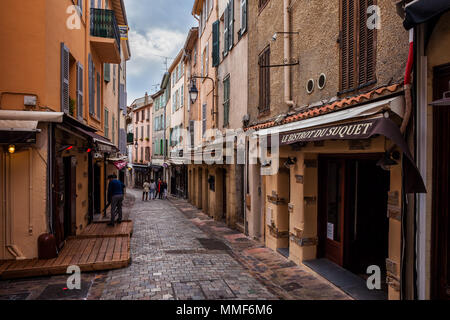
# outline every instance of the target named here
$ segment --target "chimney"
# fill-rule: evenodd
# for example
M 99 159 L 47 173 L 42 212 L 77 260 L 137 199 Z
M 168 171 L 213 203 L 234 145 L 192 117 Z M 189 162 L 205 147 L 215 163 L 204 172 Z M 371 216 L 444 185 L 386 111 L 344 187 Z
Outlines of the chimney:
M 148 105 L 148 94 L 146 91 L 145 96 L 145 105 Z

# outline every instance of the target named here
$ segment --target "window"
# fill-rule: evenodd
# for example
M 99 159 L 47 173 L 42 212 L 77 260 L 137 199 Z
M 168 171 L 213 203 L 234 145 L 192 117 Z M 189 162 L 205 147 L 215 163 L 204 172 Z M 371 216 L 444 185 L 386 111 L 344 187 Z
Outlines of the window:
M 202 135 L 204 135 L 206 131 L 207 120 L 207 116 L 206 112 L 207 104 L 203 104 L 202 109 Z
M 205 72 L 206 76 L 208 75 L 209 71 L 209 42 L 206 43 L 205 54 Z
M 144 156 L 144 147 L 141 147 L 141 153 L 140 162 L 143 162 Z
M 113 70 L 113 92 L 115 96 L 116 94 L 116 73 L 117 65 L 114 65 Z
M 97 116 L 100 117 L 101 111 L 100 111 L 102 106 L 101 105 L 101 82 L 100 73 L 97 72 L 97 106 Z
M 140 140 L 143 140 L 144 138 L 144 126 L 141 126 L 141 136 Z
M 224 127 L 228 125 L 229 123 L 229 118 L 230 98 L 230 76 L 227 76 L 223 82 L 224 88 L 224 121 L 223 125 Z
M 375 29 L 368 29 L 366 23 L 368 17 L 367 8 L 375 3 L 375 0 L 363 0 L 357 1 L 341 0 L 341 35 L 340 40 L 341 58 L 340 93 L 350 92 L 375 83 L 376 48 L 375 37 Z
M 241 0 L 241 4 L 240 19 L 240 34 L 243 35 L 247 30 L 247 16 L 248 0 Z
M 84 76 L 83 67 L 78 61 L 77 66 L 77 115 L 80 122 L 83 118 L 83 109 L 84 103 L 83 105 L 84 95 L 84 81 L 83 74 Z
M 194 128 L 195 122 L 194 120 L 190 120 L 189 125 L 190 141 L 191 148 L 194 148 L 195 141 L 194 132 Z
M 180 101 L 180 106 L 183 107 L 184 105 L 184 84 L 183 84 L 180 89 L 181 91 L 180 96 L 181 94 Z
M 145 119 L 145 112 L 143 109 L 141 112 L 141 121 L 143 122 Z
M 145 159 L 146 161 L 150 161 L 150 147 L 146 147 L 145 150 Z
M 107 109 L 105 107 L 104 114 L 104 118 L 105 116 L 104 123 L 104 127 L 105 137 L 108 138 L 109 138 L 109 113 Z
M 150 139 L 150 125 L 147 125 L 147 138 Z
M 213 36 L 212 59 L 212 65 L 213 67 L 217 67 L 219 65 L 220 61 L 220 54 L 219 56 L 220 48 L 219 36 L 220 32 L 220 21 L 218 20 L 214 22 L 212 26 Z
M 112 143 L 115 143 L 115 117 L 113 113 L 112 118 L 111 126 L 112 128 L 112 134 L 111 139 Z
M 61 94 L 60 92 L 61 99 L 61 111 L 69 115 L 70 110 L 69 83 L 70 58 L 70 54 L 69 50 L 64 43 L 61 43 Z
M 139 121 L 139 112 L 135 112 L 136 118 L 136 123 L 140 122 Z
M 104 63 L 104 81 L 106 82 L 110 82 L 111 76 L 110 77 L 111 69 L 111 65 L 108 63 Z
M 259 59 L 259 111 L 260 113 L 270 111 L 270 68 L 266 67 L 270 65 L 270 48 L 269 46 L 260 54 Z

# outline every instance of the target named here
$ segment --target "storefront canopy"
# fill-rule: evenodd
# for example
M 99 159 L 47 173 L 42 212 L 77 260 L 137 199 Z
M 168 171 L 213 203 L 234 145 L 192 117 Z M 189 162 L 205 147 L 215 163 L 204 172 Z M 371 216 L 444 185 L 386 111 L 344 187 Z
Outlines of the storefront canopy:
M 440 15 L 449 10 L 450 10 L 450 0 L 415 0 L 406 5 L 405 10 L 405 14 L 404 27 L 408 30 L 414 27 L 419 24 L 424 23 L 435 17 Z
M 105 138 L 93 132 L 88 131 L 81 128 L 78 128 L 80 131 L 91 138 L 93 142 L 96 146 L 96 151 L 101 152 L 109 153 L 113 153 L 118 151 L 117 147 L 115 145 Z
M 60 112 L 50 112 L 28 111 L 4 110 L 0 110 L 0 120 L 9 120 L 30 121 L 47 122 L 58 123 L 62 123 L 63 119 L 64 113 Z
M 7 120 L 0 120 L 0 144 L 31 144 L 36 143 L 36 134 L 41 130 L 37 129 L 38 121 Z

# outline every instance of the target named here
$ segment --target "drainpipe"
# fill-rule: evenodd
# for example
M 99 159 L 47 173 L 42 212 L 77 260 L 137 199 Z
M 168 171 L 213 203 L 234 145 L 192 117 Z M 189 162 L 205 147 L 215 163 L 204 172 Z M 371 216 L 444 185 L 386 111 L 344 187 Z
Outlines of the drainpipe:
M 409 51 L 407 64 L 405 74 L 404 82 L 405 100 L 406 106 L 404 118 L 402 124 L 400 128 L 401 133 L 404 134 L 410 119 L 412 109 L 411 90 L 411 74 L 413 65 L 414 55 L 414 29 L 409 29 Z
M 283 12 L 284 16 L 284 63 L 289 63 L 290 59 L 290 36 L 288 32 L 290 31 L 290 20 L 289 16 L 290 0 L 284 0 Z M 291 108 L 295 106 L 295 102 L 291 100 L 291 79 L 290 68 L 287 66 L 284 67 L 285 98 L 285 103 Z
M 28 231 L 29 235 L 32 235 L 33 231 L 32 218 L 33 220 L 33 205 L 32 201 L 33 197 L 33 168 L 32 170 L 33 162 L 33 149 L 31 146 L 29 149 L 29 222 Z

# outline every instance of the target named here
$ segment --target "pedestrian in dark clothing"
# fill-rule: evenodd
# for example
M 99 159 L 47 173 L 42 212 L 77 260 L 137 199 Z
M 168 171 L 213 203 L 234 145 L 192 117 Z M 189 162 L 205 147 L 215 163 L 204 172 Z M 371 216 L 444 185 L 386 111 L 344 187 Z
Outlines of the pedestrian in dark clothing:
M 162 199 L 162 183 L 161 179 L 158 180 L 157 189 L 157 195 L 158 199 Z
M 114 226 L 116 213 L 118 216 L 117 224 L 122 222 L 122 203 L 124 198 L 125 186 L 120 180 L 118 180 L 116 175 L 110 175 L 108 178 L 109 182 L 108 187 L 108 200 L 111 204 L 111 221 L 107 224 L 110 226 Z
M 163 181 L 162 184 L 162 192 L 163 196 L 162 197 L 163 199 L 167 199 L 167 191 L 168 185 L 166 181 Z

